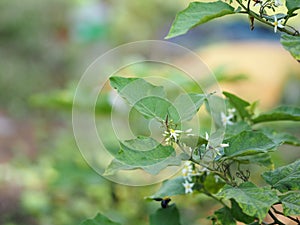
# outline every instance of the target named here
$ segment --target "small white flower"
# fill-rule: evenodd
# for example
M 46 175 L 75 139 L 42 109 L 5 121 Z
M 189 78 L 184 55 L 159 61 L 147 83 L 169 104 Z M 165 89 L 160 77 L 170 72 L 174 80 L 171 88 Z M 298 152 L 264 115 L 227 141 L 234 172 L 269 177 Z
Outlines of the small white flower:
M 282 0 L 275 0 L 274 3 L 274 4 L 276 7 L 281 6 L 283 5 L 281 1 Z
M 194 186 L 194 183 L 190 183 L 186 180 L 184 181 L 186 182 L 181 184 L 184 186 L 185 190 L 185 194 L 192 193 L 193 193 L 192 187 Z
M 163 136 L 168 138 L 165 139 L 166 144 L 167 143 L 172 143 L 172 141 L 177 142 L 178 138 L 183 131 L 179 130 L 169 129 L 168 131 L 164 131 Z
M 284 25 L 282 25 L 284 19 L 281 19 L 278 21 L 276 16 L 274 14 L 274 23 L 273 21 L 274 29 L 275 34 L 277 31 L 277 27 L 282 28 L 284 28 Z
M 191 175 L 192 171 L 190 171 L 185 168 L 183 168 L 182 171 L 182 175 L 184 179 L 190 181 L 191 183 L 192 179 Z
M 231 115 L 233 114 L 226 116 L 222 111 L 221 113 L 221 120 L 224 126 L 229 125 L 233 125 L 233 123 L 234 122 L 230 121 L 233 117 L 235 115 Z

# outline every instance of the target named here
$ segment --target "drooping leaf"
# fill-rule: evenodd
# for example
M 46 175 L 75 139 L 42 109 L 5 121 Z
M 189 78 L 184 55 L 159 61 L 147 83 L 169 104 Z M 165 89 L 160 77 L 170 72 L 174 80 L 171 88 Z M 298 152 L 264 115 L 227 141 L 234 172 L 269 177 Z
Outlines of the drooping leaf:
M 178 113 L 181 121 L 191 120 L 196 114 L 206 98 L 206 95 L 204 94 L 197 94 L 192 93 L 188 94 L 184 94 L 180 95 L 177 97 L 172 105 L 173 106 L 169 111 L 176 109 L 176 112 L 172 112 L 172 114 L 174 114 Z
M 277 108 L 268 112 L 263 113 L 259 115 L 255 118 L 253 120 L 254 123 L 268 122 L 273 121 L 289 120 L 294 121 L 300 121 L 300 107 L 290 106 L 281 106 Z
M 269 138 L 264 134 L 262 132 L 254 131 L 245 131 L 224 141 L 224 143 L 228 143 L 229 147 L 224 148 L 225 156 L 228 158 L 235 158 L 233 157 L 252 155 L 261 153 L 265 153 L 272 149 L 273 149 L 278 146 Z
M 242 99 L 235 95 L 228 92 L 223 92 L 223 93 L 228 99 L 230 103 L 237 111 L 241 117 L 242 118 L 249 118 L 252 116 L 249 113 L 249 111 L 247 109 L 248 106 L 250 106 L 250 103 Z
M 188 7 L 182 11 L 177 14 L 176 17 L 166 38 L 170 38 L 178 36 L 184 34 L 191 29 L 199 25 L 207 22 L 213 19 L 230 14 L 234 14 L 234 8 L 222 1 L 218 1 L 214 2 L 208 2 L 210 3 L 202 2 L 194 2 L 190 3 Z
M 283 46 L 286 50 L 290 52 L 290 53 L 295 59 L 299 61 L 300 59 L 300 36 L 294 36 L 286 34 L 282 34 L 281 36 L 281 40 L 280 41 Z M 291 0 L 293 1 L 295 0 Z
M 215 217 L 216 215 L 217 220 L 217 224 L 222 225 L 236 225 L 236 222 L 232 215 L 231 211 L 228 207 L 224 207 L 214 212 Z
M 110 219 L 99 213 L 92 219 L 88 219 L 82 222 L 80 225 L 122 225 L 119 223 L 117 223 L 110 220 Z
M 283 205 L 283 211 L 286 216 L 300 215 L 300 192 L 291 192 L 284 195 L 280 196 L 280 199 Z
M 278 132 L 272 129 L 268 128 L 264 128 L 260 130 L 271 139 L 272 139 L 274 143 L 279 144 L 288 144 L 296 146 L 300 146 L 300 140 L 296 137 L 288 133 L 284 132 Z
M 185 189 L 183 185 L 183 184 L 185 181 L 183 177 L 176 177 L 176 178 L 164 181 L 162 184 L 162 185 L 158 191 L 156 193 L 149 197 L 150 199 L 157 198 L 163 198 L 167 196 L 172 196 L 185 194 Z
M 289 15 L 290 14 L 295 11 L 295 10 L 300 9 L 300 0 L 286 0 L 286 6 L 288 10 Z
M 216 195 L 222 197 L 229 200 L 234 199 L 238 204 L 244 213 L 252 217 L 258 218 L 260 222 L 265 218 L 271 206 L 279 200 L 276 194 L 276 191 L 270 189 L 266 187 L 261 188 L 257 187 L 251 182 L 244 182 L 240 186 L 234 187 L 229 185 L 225 185 L 221 192 Z
M 242 222 L 246 224 L 252 223 L 255 219 L 255 218 L 245 214 L 240 207 L 237 202 L 233 199 L 231 199 L 231 210 L 230 208 L 232 216 L 238 221 Z
M 180 156 L 176 157 L 176 154 L 174 148 L 170 146 L 164 146 L 159 143 L 155 140 L 150 137 L 138 137 L 138 138 L 126 141 L 120 142 L 121 147 L 119 152 L 115 155 L 115 159 L 111 163 L 106 169 L 104 175 L 108 176 L 113 174 L 119 170 L 131 170 L 140 168 L 149 173 L 154 175 L 159 173 L 163 169 L 170 165 L 181 165 L 181 160 Z
M 263 179 L 274 188 L 275 188 L 281 192 L 285 192 L 293 190 L 300 190 L 300 160 L 299 160 L 287 165 L 276 169 L 273 171 L 264 172 L 262 175 Z
M 160 224 L 167 225 L 181 225 L 180 219 L 180 215 L 178 210 L 175 204 L 173 204 L 166 208 L 159 208 L 157 211 L 150 215 L 150 225 L 162 225 Z

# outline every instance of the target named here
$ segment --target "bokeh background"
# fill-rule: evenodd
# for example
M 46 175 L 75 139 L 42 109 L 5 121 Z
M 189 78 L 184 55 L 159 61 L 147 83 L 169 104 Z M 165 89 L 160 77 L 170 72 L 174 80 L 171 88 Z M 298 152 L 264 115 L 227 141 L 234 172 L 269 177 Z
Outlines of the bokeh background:
M 73 94 L 78 81 L 90 63 L 106 51 L 125 43 L 149 39 L 164 39 L 177 12 L 185 8 L 190 1 L 158 0 L 56 0 L 51 1 L 41 0 L 1 0 L 0 5 L 0 224 L 9 225 L 26 224 L 30 225 L 75 224 L 100 212 L 123 224 L 148 224 L 148 215 L 159 207 L 159 203 L 145 201 L 143 196 L 150 196 L 160 185 L 141 187 L 131 187 L 115 184 L 104 179 L 92 170 L 82 157 L 76 145 L 72 130 L 71 115 Z M 254 31 L 250 31 L 247 17 L 228 16 L 225 21 L 218 19 L 193 30 L 186 35 L 169 40 L 196 51 L 214 73 L 223 89 L 239 95 L 250 101 L 260 100 L 259 111 L 267 110 L 281 104 L 300 105 L 300 65 L 279 44 L 280 34 L 274 34 L 273 29 L 256 24 Z M 182 213 L 182 224 L 208 224 L 206 218 L 218 205 L 202 196 L 197 196 L 189 199 L 179 196 L 174 199 Z M 299 149 L 285 146 L 273 155 L 275 165 L 282 165 L 293 161 L 300 156 Z M 300 138 L 299 125 L 290 123 L 275 123 L 277 129 L 286 129 Z M 98 117 L 107 116 L 110 112 L 110 102 L 99 103 Z M 253 168 L 258 183 L 262 182 L 258 176 L 264 168 Z M 300 19 L 293 19 L 292 23 L 300 28 Z M 188 64 L 189 60 L 183 57 L 176 59 Z

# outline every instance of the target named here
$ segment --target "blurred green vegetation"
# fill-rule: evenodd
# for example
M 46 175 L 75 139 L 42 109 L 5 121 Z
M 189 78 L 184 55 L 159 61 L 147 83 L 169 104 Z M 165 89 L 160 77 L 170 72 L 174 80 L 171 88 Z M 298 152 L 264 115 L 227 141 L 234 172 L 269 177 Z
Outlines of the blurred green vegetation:
M 144 39 L 161 39 L 165 36 L 176 13 L 186 3 L 172 0 L 161 1 L 157 0 L 106 1 L 29 0 L 22 2 L 18 0 L 1 0 L 0 6 L 0 151 L 0 224 L 9 225 L 25 224 L 32 225 L 61 224 L 59 225 L 79 224 L 83 219 L 94 216 L 99 211 L 124 224 L 148 224 L 148 215 L 159 207 L 159 203 L 148 202 L 144 200 L 144 196 L 150 196 L 158 186 L 139 187 L 127 187 L 109 182 L 94 172 L 87 164 L 77 148 L 73 135 L 71 123 L 71 112 L 73 96 L 77 82 L 88 65 L 96 55 L 119 44 Z M 204 224 L 206 220 L 198 219 L 205 217 L 210 209 L 215 208 L 214 202 L 201 196 L 187 200 L 179 196 L 171 201 L 177 203 L 183 215 L 183 224 Z M 96 109 L 97 115 L 102 116 L 110 112 L 109 96 L 107 92 L 97 103 Z M 223 68 L 215 68 L 218 79 L 229 82 L 246 78 L 242 73 L 232 76 L 224 76 Z M 105 17 L 88 17 L 90 10 L 101 6 Z M 279 165 L 285 160 L 291 161 L 296 154 L 293 148 L 292 153 L 283 160 L 280 155 L 274 155 Z M 181 80 L 173 74 L 169 74 L 171 79 Z M 183 83 L 181 84 L 192 89 L 196 87 Z M 204 127 L 209 126 L 209 122 L 204 121 Z M 136 73 L 138 68 L 132 68 Z M 147 68 L 149 75 L 152 71 Z M 292 102 L 285 97 L 285 101 Z M 83 98 L 82 105 L 86 104 Z M 145 67 L 138 69 L 144 71 Z M 294 133 L 300 132 L 293 129 Z

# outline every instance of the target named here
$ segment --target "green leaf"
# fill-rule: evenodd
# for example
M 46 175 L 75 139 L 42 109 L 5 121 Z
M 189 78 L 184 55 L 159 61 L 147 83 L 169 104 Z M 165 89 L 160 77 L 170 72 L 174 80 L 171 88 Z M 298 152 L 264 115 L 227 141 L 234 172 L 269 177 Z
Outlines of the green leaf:
M 229 126 L 226 126 L 225 137 L 225 139 L 227 139 L 240 133 L 244 131 L 251 131 L 251 128 L 249 124 L 248 124 L 244 121 L 240 121 L 238 122 L 233 124 Z
M 300 146 L 300 140 L 296 137 L 288 133 L 282 132 L 278 132 L 270 128 L 264 128 L 260 130 L 271 139 L 273 140 L 273 142 L 279 145 L 282 144 L 288 144 L 296 146 Z
M 224 207 L 214 212 L 215 217 L 216 215 L 217 220 L 217 224 L 222 225 L 236 225 L 236 222 L 232 215 L 231 211 L 228 207 Z
M 282 34 L 281 36 L 281 40 L 280 41 L 283 46 L 286 50 L 290 52 L 290 53 L 295 59 L 299 61 L 300 59 L 300 37 L 298 36 L 294 36 L 286 34 Z M 295 0 L 291 0 L 293 1 Z
M 180 220 L 180 215 L 178 210 L 175 204 L 173 204 L 166 208 L 160 208 L 154 213 L 150 215 L 150 225 L 162 225 L 160 224 L 167 225 L 181 225 Z
M 185 181 L 183 177 L 176 177 L 176 178 L 164 181 L 162 184 L 162 185 L 158 191 L 154 194 L 152 194 L 154 195 L 147 197 L 151 199 L 158 198 L 163 198 L 167 196 L 172 196 L 185 194 L 185 189 L 183 185 L 183 184 Z
M 244 182 L 240 186 L 234 187 L 229 185 L 225 185 L 221 192 L 216 195 L 222 197 L 229 200 L 234 199 L 238 204 L 244 213 L 252 217 L 258 218 L 260 222 L 265 218 L 271 206 L 279 200 L 276 194 L 276 191 L 270 189 L 266 187 L 260 188 L 256 187 L 253 183 L 249 182 Z
M 82 222 L 80 225 L 120 225 L 120 223 L 117 223 L 110 220 L 110 219 L 99 213 L 92 219 L 88 219 Z
M 170 38 L 178 36 L 184 34 L 191 29 L 199 25 L 207 22 L 213 19 L 230 14 L 234 14 L 234 8 L 227 4 L 221 1 L 217 1 L 215 2 L 211 2 L 207 3 L 203 2 L 194 2 L 190 3 L 188 7 L 182 11 L 177 14 L 175 19 L 168 34 L 166 38 Z
M 229 147 L 224 148 L 225 156 L 228 158 L 234 158 L 240 156 L 255 155 L 253 154 L 265 153 L 272 149 L 273 149 L 278 146 L 269 138 L 264 134 L 262 132 L 254 131 L 245 131 L 224 141 L 224 143 L 228 143 Z
M 174 114 L 178 113 L 180 117 L 180 121 L 182 121 L 191 120 L 196 114 L 206 98 L 206 95 L 204 94 L 197 94 L 191 93 L 189 94 L 183 94 L 178 96 L 180 97 L 177 97 L 172 105 L 173 107 L 170 109 L 168 110 L 173 114 Z M 176 112 L 172 112 L 173 108 L 177 109 L 176 110 Z
M 110 77 L 110 83 L 113 88 L 117 90 L 121 97 L 127 101 L 129 105 L 134 107 L 147 118 L 160 118 L 161 120 L 165 120 L 167 114 L 168 109 L 171 104 L 165 98 L 165 93 L 163 87 L 159 86 L 155 86 L 147 82 L 143 79 L 139 78 L 128 78 L 118 77 Z
M 273 168 L 274 166 L 272 159 L 269 153 L 260 153 L 258 154 L 235 157 L 234 160 L 237 161 L 242 164 L 255 164 L 269 168 Z
M 250 103 L 240 98 L 235 95 L 228 92 L 223 92 L 223 93 L 228 99 L 230 103 L 237 111 L 241 117 L 242 118 L 250 118 L 251 116 L 246 108 L 251 105 L 250 104 Z
M 283 205 L 283 211 L 286 216 L 299 215 L 300 215 L 300 192 L 291 192 L 284 195 L 280 196 L 280 199 Z
M 278 168 L 273 171 L 269 171 L 262 174 L 263 179 L 274 188 L 275 188 L 281 192 L 285 192 L 293 190 L 299 190 L 300 188 L 300 160 L 298 160 L 291 164 L 281 167 Z
M 231 199 L 231 213 L 234 218 L 238 221 L 242 222 L 246 224 L 252 223 L 255 219 L 254 217 L 249 216 L 244 213 L 243 212 L 241 208 L 239 206 L 237 202 L 233 199 Z
M 292 106 L 281 106 L 268 112 L 263 113 L 259 115 L 255 118 L 253 120 L 254 123 L 268 122 L 273 121 L 292 120 L 293 121 L 300 121 L 300 107 Z
M 289 15 L 290 14 L 295 11 L 295 10 L 300 9 L 300 0 L 286 0 L 286 6 L 288 10 Z
M 181 165 L 181 160 L 180 156 L 176 157 L 176 154 L 174 148 L 170 146 L 164 146 L 159 143 L 155 140 L 150 137 L 138 137 L 138 138 L 121 142 L 120 143 L 121 147 L 119 153 L 115 155 L 115 159 L 111 163 L 106 170 L 104 174 L 106 176 L 112 175 L 119 170 L 130 170 L 139 168 L 144 170 L 149 173 L 154 175 L 159 173 L 163 169 L 170 165 Z

